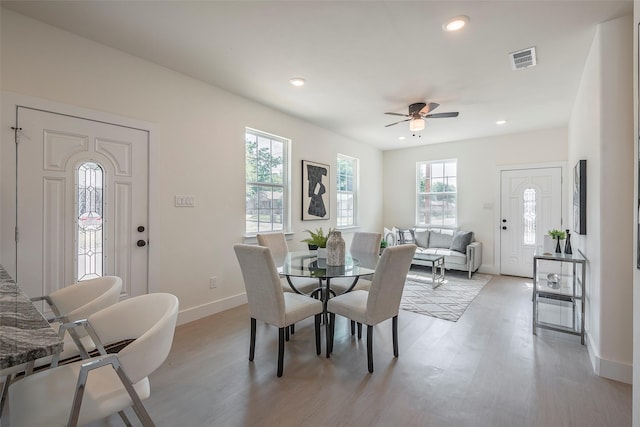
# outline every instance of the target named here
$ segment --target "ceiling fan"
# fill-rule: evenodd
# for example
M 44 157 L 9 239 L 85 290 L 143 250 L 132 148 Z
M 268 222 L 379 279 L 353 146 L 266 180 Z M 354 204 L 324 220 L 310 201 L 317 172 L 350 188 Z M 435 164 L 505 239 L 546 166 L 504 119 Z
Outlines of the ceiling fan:
M 408 110 L 408 114 L 395 113 L 391 112 L 387 112 L 384 114 L 407 117 L 409 118 L 386 125 L 385 127 L 389 127 L 403 122 L 410 121 L 409 126 L 411 131 L 419 131 L 425 128 L 425 118 L 447 118 L 456 117 L 460 114 L 457 112 L 448 112 L 431 114 L 431 111 L 435 110 L 440 105 L 437 103 L 424 103 L 420 102 L 409 105 Z

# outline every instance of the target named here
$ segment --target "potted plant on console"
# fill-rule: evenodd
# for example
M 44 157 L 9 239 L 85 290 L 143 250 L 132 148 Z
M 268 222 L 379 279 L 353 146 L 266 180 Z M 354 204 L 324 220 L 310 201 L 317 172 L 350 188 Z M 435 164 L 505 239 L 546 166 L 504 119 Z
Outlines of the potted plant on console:
M 314 231 L 307 229 L 303 230 L 311 236 L 307 238 L 300 241 L 308 244 L 309 250 L 318 250 L 318 258 L 326 258 L 326 244 L 328 238 L 335 229 L 329 228 L 329 231 L 325 235 L 322 226 Z
M 560 241 L 565 239 L 566 235 L 564 231 L 559 230 L 555 229 L 551 229 L 553 230 L 549 230 L 548 235 L 550 236 L 557 241 L 556 247 L 555 250 L 556 253 L 560 253 L 562 252 L 561 245 Z

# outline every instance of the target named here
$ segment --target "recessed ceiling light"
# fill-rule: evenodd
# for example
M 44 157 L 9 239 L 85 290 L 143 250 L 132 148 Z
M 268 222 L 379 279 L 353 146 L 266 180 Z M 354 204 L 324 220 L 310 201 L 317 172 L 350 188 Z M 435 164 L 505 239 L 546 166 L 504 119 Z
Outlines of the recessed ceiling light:
M 401 140 L 405 140 L 407 138 L 405 136 L 401 136 L 397 139 Z
M 460 15 L 462 16 L 457 16 L 447 21 L 443 26 L 443 30 L 448 32 L 452 32 L 457 31 L 461 29 L 466 26 L 469 22 L 469 18 L 466 16 Z
M 291 78 L 289 81 L 290 84 L 295 87 L 299 87 L 304 86 L 306 82 L 304 78 L 298 77 L 293 77 L 295 78 Z
M 496 120 L 496 125 L 503 125 L 507 123 L 507 121 L 505 120 L 498 120 L 497 122 Z

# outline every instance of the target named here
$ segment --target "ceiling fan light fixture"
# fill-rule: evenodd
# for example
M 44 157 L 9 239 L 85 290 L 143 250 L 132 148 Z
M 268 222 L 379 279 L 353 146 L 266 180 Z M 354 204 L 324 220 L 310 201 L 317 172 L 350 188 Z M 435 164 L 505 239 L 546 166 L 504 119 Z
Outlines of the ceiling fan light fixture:
M 289 82 L 292 86 L 297 87 L 301 87 L 305 85 L 306 81 L 304 78 L 298 77 L 294 77 L 289 80 Z
M 469 22 L 469 17 L 462 15 L 450 19 L 442 26 L 444 31 L 449 32 L 454 32 L 460 30 L 466 26 Z
M 425 126 L 425 120 L 421 118 L 417 118 L 419 119 L 411 119 L 409 123 L 409 127 L 412 132 L 424 130 Z

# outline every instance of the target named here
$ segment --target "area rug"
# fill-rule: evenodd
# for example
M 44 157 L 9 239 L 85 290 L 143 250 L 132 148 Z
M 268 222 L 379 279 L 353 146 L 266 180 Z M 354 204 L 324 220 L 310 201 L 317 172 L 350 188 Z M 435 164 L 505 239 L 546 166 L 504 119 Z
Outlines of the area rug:
M 471 279 L 468 279 L 468 273 L 449 270 L 446 271 L 444 283 L 435 289 L 432 288 L 431 277 L 431 269 L 427 267 L 412 266 L 406 280 L 400 307 L 401 309 L 454 322 L 459 319 L 481 290 L 491 279 L 490 275 L 474 273 Z

